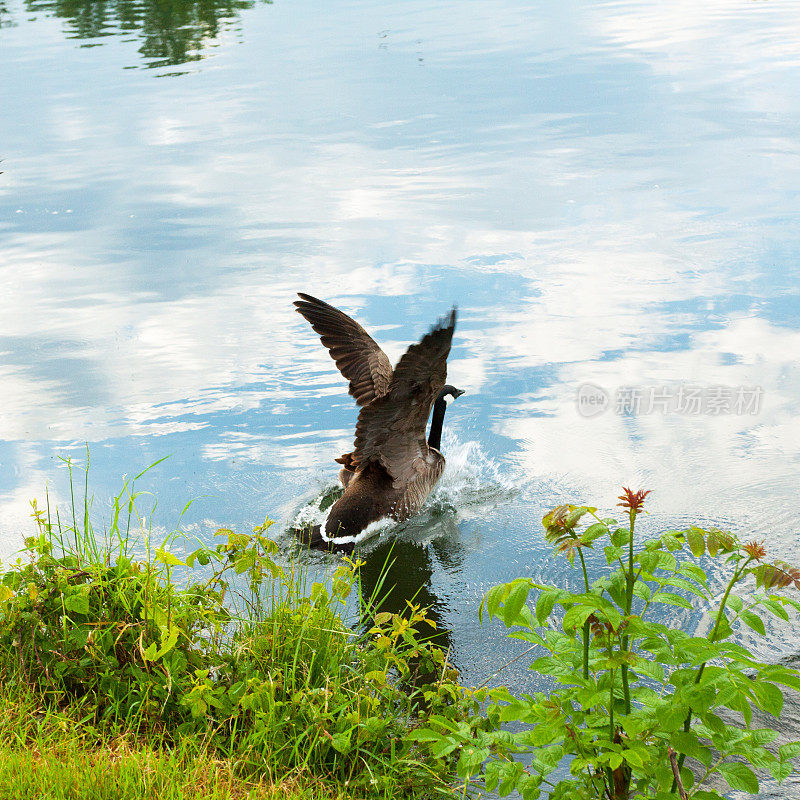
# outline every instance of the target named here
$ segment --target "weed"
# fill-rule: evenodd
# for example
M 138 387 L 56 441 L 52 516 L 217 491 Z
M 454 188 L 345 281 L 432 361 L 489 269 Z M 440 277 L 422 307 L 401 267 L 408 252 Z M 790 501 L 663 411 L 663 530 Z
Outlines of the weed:
M 134 489 L 141 472 L 110 503 L 110 524 L 102 536 L 94 528 L 86 478 L 82 504 L 72 500 L 72 523 L 32 503 L 37 534 L 25 540 L 23 556 L 0 577 L 0 679 L 5 686 L 32 692 L 51 708 L 78 714 L 101 733 L 121 728 L 168 752 L 183 752 L 190 744 L 202 753 L 236 762 L 237 776 L 280 783 L 287 775 L 302 774 L 378 796 L 425 796 L 447 791 L 454 761 L 448 754 L 436 755 L 419 746 L 409 732 L 436 716 L 456 724 L 477 711 L 477 701 L 460 686 L 442 651 L 414 634 L 426 613 L 413 605 L 405 616 L 379 612 L 365 631 L 348 618 L 347 599 L 356 584 L 359 563 L 339 560 L 326 579 L 313 582 L 298 560 L 284 561 L 269 536 L 270 520 L 247 534 L 218 529 L 213 547 L 192 540 L 177 527 L 159 542 L 154 541 L 152 516 L 140 513 L 144 495 Z M 412 670 L 429 676 L 425 685 L 408 681 Z M 177 555 L 181 543 L 188 554 Z
M 435 752 L 459 752 L 458 773 L 466 781 L 482 772 L 485 787 L 505 795 L 516 789 L 527 800 L 540 797 L 621 800 L 629 798 L 723 800 L 716 787 L 722 780 L 733 790 L 759 794 L 758 768 L 781 782 L 793 772 L 800 741 L 769 747 L 779 736 L 773 727 L 752 727 L 754 709 L 778 719 L 787 689 L 800 692 L 800 671 L 761 662 L 732 637 L 743 625 L 760 636 L 766 636 L 765 614 L 785 623 L 800 602 L 775 590 L 800 585 L 800 571 L 781 562 L 765 563 L 766 551 L 760 543 L 742 544 L 731 532 L 695 527 L 668 531 L 636 547 L 635 523 L 648 493 L 625 490 L 621 500 L 629 518 L 624 526 L 598 516 L 594 507 L 566 505 L 549 512 L 543 519 L 547 540 L 574 565 L 578 559 L 584 591 L 573 592 L 524 577 L 490 589 L 482 605 L 490 617 L 500 617 L 515 637 L 529 643 L 539 654 L 530 667 L 556 684 L 552 692 L 515 696 L 503 687 L 488 692 L 490 702 L 484 711 L 492 727 L 477 731 L 437 720 L 412 734 Z M 651 619 L 653 610 L 665 606 L 705 611 L 713 621 L 707 636 L 697 636 Z M 697 562 L 704 555 L 724 560 L 727 576 L 724 591 L 716 595 L 708 575 Z M 590 583 L 584 551 L 603 542 L 608 572 Z M 521 751 L 533 755 L 529 768 L 513 756 Z M 500 727 L 506 721 L 518 723 L 514 733 Z M 535 606 L 527 604 L 531 591 L 537 592 Z M 581 530 L 584 517 L 592 522 Z

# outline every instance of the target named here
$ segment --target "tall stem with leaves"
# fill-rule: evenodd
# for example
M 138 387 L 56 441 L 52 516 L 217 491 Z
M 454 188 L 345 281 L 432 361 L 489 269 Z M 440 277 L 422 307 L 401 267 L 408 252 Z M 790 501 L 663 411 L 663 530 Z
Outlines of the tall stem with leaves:
M 590 632 L 590 621 L 587 619 L 584 623 L 582 632 L 583 636 L 583 678 L 588 681 L 589 673 Z M 583 573 L 585 590 L 588 594 L 590 590 L 589 578 L 585 560 L 582 550 L 578 548 L 578 552 L 580 559 Z
M 635 492 L 623 486 L 623 494 L 619 496 L 620 503 L 618 504 L 629 511 L 628 562 L 625 569 L 626 585 L 624 614 L 627 618 L 631 613 L 636 576 L 634 568 L 634 532 L 637 513 L 642 510 L 646 496 L 651 492 L 647 490 L 639 490 Z M 631 714 L 631 709 L 628 664 L 624 663 L 621 669 L 621 676 L 625 709 L 625 714 Z M 629 637 L 626 633 L 622 638 L 622 650 L 627 652 L 629 647 Z
M 637 512 L 632 506 L 629 510 L 629 544 L 628 561 L 626 569 L 626 590 L 624 611 L 626 618 L 631 613 L 633 593 L 635 580 L 634 563 L 634 531 Z M 630 714 L 631 710 L 628 664 L 623 664 L 621 668 L 621 676 L 626 714 Z M 628 651 L 629 645 L 629 638 L 626 633 L 622 638 L 622 651 Z
M 637 797 L 658 798 L 674 796 L 684 780 L 689 792 L 710 800 L 723 800 L 723 794 L 707 783 L 712 774 L 733 789 L 758 796 L 759 780 L 750 766 L 768 769 L 779 783 L 791 774 L 800 755 L 800 741 L 781 743 L 776 752 L 766 748 L 779 732 L 768 728 L 752 730 L 725 721 L 721 708 L 749 717 L 755 709 L 779 717 L 786 688 L 800 692 L 800 669 L 759 662 L 742 643 L 725 641 L 745 625 L 763 637 L 770 632 L 756 610 L 765 611 L 786 622 L 789 607 L 800 613 L 800 601 L 772 591 L 793 586 L 800 591 L 800 569 L 778 560 L 767 563 L 763 542 L 741 543 L 732 533 L 715 529 L 668 530 L 634 548 L 635 523 L 649 492 L 624 489 L 620 504 L 626 510 L 628 525 L 596 516 L 593 506 L 560 505 L 543 517 L 546 538 L 574 567 L 577 553 L 584 583 L 576 592 L 523 577 L 490 589 L 481 608 L 516 630 L 509 634 L 545 651 L 532 666 L 544 677 L 559 676 L 559 686 L 544 694 L 514 696 L 504 686 L 490 691 L 489 717 L 498 728 L 482 727 L 479 736 L 463 734 L 446 725 L 440 730 L 418 729 L 417 738 L 443 751 L 461 747 L 462 778 L 483 770 L 486 790 L 507 794 L 513 787 L 523 794 L 549 786 L 553 797 L 581 796 L 609 800 Z M 671 627 L 672 615 L 664 623 L 647 619 L 654 602 L 698 612 L 696 598 L 714 619 L 706 641 Z M 731 572 L 717 601 L 706 571 L 690 559 L 677 557 L 688 549 L 696 561 L 707 551 L 711 559 L 721 554 Z M 596 546 L 602 538 L 608 572 L 590 583 L 584 548 Z M 746 603 L 734 590 L 751 576 L 757 585 Z M 681 772 L 686 753 L 705 767 L 705 771 Z M 566 756 L 572 759 L 569 776 L 554 782 L 552 773 L 561 769 Z M 519 752 L 533 753 L 532 765 L 524 769 L 514 757 Z M 501 722 L 524 722 L 524 730 L 514 734 L 500 727 Z M 578 523 L 585 514 L 596 520 L 583 530 Z M 530 591 L 538 592 L 534 608 L 527 604 Z M 593 681 L 586 680 L 589 663 Z
M 750 554 L 743 563 L 738 565 L 728 583 L 721 599 L 715 621 L 708 638 L 711 643 L 716 643 L 722 621 L 725 616 L 725 610 L 731 591 L 744 574 L 745 570 L 755 558 Z M 694 682 L 696 686 L 701 681 L 708 662 L 703 662 L 699 667 Z M 683 729 L 686 733 L 690 730 L 693 711 L 691 706 L 684 721 Z M 678 771 L 682 768 L 686 755 L 681 753 L 677 761 Z M 673 793 L 677 787 L 677 780 L 674 780 L 672 788 Z

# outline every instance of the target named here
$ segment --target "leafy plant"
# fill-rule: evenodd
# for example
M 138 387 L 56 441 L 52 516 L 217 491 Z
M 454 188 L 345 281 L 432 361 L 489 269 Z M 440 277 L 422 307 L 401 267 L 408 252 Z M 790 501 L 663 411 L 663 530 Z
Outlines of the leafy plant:
M 770 747 L 779 734 L 771 727 L 752 727 L 754 708 L 777 719 L 784 703 L 783 689 L 800 690 L 800 671 L 760 661 L 733 635 L 744 627 L 766 637 L 765 615 L 785 622 L 800 603 L 775 591 L 792 586 L 800 589 L 800 572 L 782 562 L 765 563 L 766 551 L 761 543 L 742 544 L 731 532 L 696 527 L 668 531 L 637 546 L 634 527 L 648 493 L 625 490 L 620 503 L 628 512 L 627 526 L 598 516 L 594 507 L 567 505 L 552 510 L 543 520 L 547 540 L 574 565 L 577 557 L 583 580 L 583 592 L 572 592 L 524 577 L 490 589 L 480 608 L 514 630 L 509 636 L 529 642 L 540 654 L 530 667 L 553 682 L 553 691 L 515 696 L 503 687 L 489 691 L 486 717 L 493 725 L 481 731 L 439 720 L 414 735 L 437 751 L 459 752 L 458 773 L 466 781 L 482 771 L 485 787 L 505 795 L 516 789 L 525 798 L 603 798 L 619 800 L 633 796 L 661 800 L 674 797 L 723 800 L 711 783 L 721 778 L 731 789 L 758 794 L 759 783 L 754 769 L 766 770 L 780 783 L 794 770 L 800 741 Z M 666 606 L 706 612 L 712 621 L 707 636 L 695 636 L 652 619 L 654 609 Z M 584 551 L 603 544 L 608 573 L 590 582 Z M 728 577 L 720 595 L 699 561 L 705 555 L 722 561 Z M 530 768 L 513 756 L 522 752 L 533 754 Z M 501 723 L 517 723 L 514 733 L 503 728 Z
M 313 582 L 299 561 L 284 557 L 269 536 L 270 519 L 249 533 L 218 529 L 213 546 L 192 539 L 178 528 L 156 540 L 151 521 L 156 502 L 146 515 L 139 510 L 147 495 L 134 489 L 140 473 L 111 501 L 109 529 L 101 535 L 94 530 L 86 480 L 83 503 L 73 501 L 71 524 L 32 503 L 37 534 L 25 540 L 24 556 L 0 575 L 0 682 L 21 686 L 45 699 L 53 708 L 76 709 L 100 729 L 120 725 L 173 748 L 191 741 L 236 761 L 241 772 L 281 780 L 288 774 L 304 773 L 358 789 L 364 795 L 428 796 L 448 789 L 453 759 L 422 749 L 408 733 L 434 715 L 457 722 L 477 712 L 477 702 L 457 683 L 457 675 L 440 649 L 417 638 L 414 627 L 424 618 L 424 610 L 413 606 L 406 617 L 380 612 L 363 632 L 347 601 L 358 579 L 358 562 L 340 561 L 321 579 Z M 421 662 L 431 678 L 424 686 L 408 680 Z

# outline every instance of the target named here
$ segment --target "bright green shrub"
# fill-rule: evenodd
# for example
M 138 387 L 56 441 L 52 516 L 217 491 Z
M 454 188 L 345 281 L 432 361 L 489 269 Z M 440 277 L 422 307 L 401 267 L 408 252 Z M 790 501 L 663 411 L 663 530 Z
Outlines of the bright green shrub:
M 791 741 L 771 747 L 779 735 L 773 727 L 752 727 L 754 708 L 777 721 L 784 701 L 784 691 L 800 691 L 800 671 L 759 661 L 734 635 L 745 628 L 768 637 L 767 616 L 785 624 L 800 602 L 775 590 L 800 586 L 800 572 L 781 562 L 765 563 L 766 551 L 758 542 L 743 545 L 729 532 L 697 528 L 668 531 L 637 546 L 633 532 L 647 492 L 624 492 L 621 505 L 628 509 L 629 524 L 617 528 L 614 519 L 600 519 L 593 507 L 564 505 L 544 516 L 545 535 L 559 553 L 580 565 L 584 591 L 572 592 L 523 577 L 491 589 L 481 607 L 514 631 L 508 635 L 529 642 L 538 655 L 530 667 L 555 685 L 552 691 L 516 696 L 503 687 L 490 691 L 486 714 L 494 728 L 478 731 L 437 721 L 413 734 L 436 752 L 458 752 L 458 774 L 467 781 L 481 772 L 485 787 L 505 795 L 516 789 L 527 800 L 543 795 L 555 800 L 695 797 L 701 800 L 722 800 L 714 785 L 721 778 L 731 789 L 758 795 L 757 769 L 782 782 L 795 768 L 800 742 Z M 653 610 L 667 606 L 705 611 L 712 621 L 707 636 L 693 636 L 677 627 L 651 620 Z M 584 551 L 603 544 L 608 572 L 590 583 Z M 724 562 L 725 585 L 719 594 L 698 560 L 705 554 Z M 513 757 L 522 752 L 533 755 L 530 768 Z M 516 722 L 513 734 L 500 726 Z M 592 520 L 587 527 L 579 528 L 584 518 Z
M 32 688 L 55 706 L 78 706 L 99 725 L 122 725 L 160 738 L 166 747 L 192 736 L 238 762 L 242 771 L 268 775 L 277 781 L 294 772 L 308 772 L 371 795 L 424 796 L 447 790 L 454 760 L 422 750 L 408 732 L 435 716 L 459 722 L 479 706 L 461 686 L 440 649 L 415 637 L 415 628 L 424 618 L 424 611 L 411 607 L 409 616 L 378 614 L 364 632 L 359 630 L 359 618 L 349 619 L 346 600 L 358 582 L 358 562 L 337 560 L 326 581 L 311 582 L 303 569 L 280 558 L 277 545 L 266 536 L 269 520 L 247 535 L 219 529 L 215 546 L 200 545 L 187 555 L 177 556 L 177 546 L 187 539 L 176 531 L 155 547 L 149 527 L 132 536 L 121 521 L 138 519 L 137 494 L 127 485 L 111 505 L 111 526 L 104 538 L 94 535 L 87 501 L 83 521 L 65 528 L 34 507 L 38 533 L 25 541 L 24 557 L 0 575 L 0 681 Z M 408 680 L 421 663 L 434 678 L 425 686 Z

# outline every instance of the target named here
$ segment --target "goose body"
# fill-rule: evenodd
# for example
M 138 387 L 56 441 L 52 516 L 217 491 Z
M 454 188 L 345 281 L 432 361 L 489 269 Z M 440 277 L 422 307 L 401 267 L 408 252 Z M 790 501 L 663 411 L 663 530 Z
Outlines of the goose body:
M 456 320 L 455 308 L 432 328 L 420 342 L 409 347 L 394 369 L 380 347 L 353 318 L 324 302 L 302 292 L 295 306 L 318 334 L 350 386 L 350 393 L 361 408 L 357 422 L 354 449 L 335 460 L 341 464 L 340 479 L 345 488 L 343 495 L 332 506 L 324 523 L 305 533 L 311 547 L 351 551 L 355 545 L 367 538 L 385 521 L 404 521 L 418 511 L 444 470 L 445 460 L 439 448 L 446 403 L 464 392 L 446 384 L 446 364 Z M 432 408 L 433 412 L 428 440 L 425 433 Z

